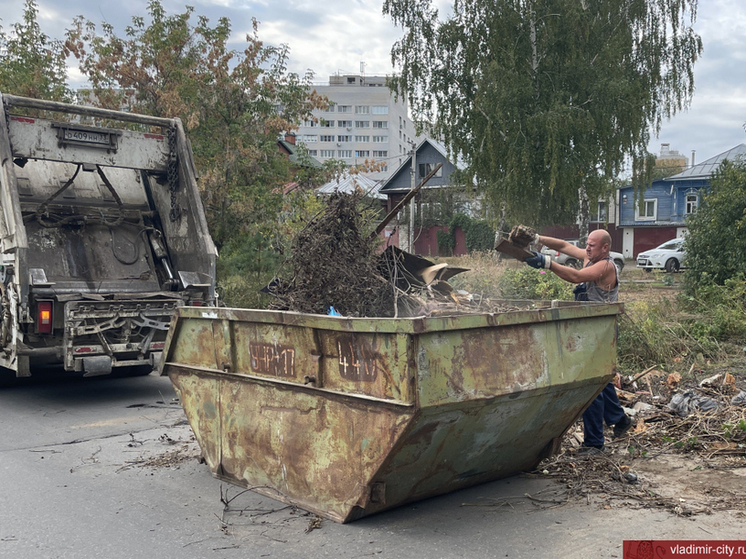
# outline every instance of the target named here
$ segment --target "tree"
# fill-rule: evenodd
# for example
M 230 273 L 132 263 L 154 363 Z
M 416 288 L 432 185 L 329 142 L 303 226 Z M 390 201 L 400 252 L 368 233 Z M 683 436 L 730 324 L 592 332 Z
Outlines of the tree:
M 11 32 L 7 34 L 0 26 L 0 92 L 4 93 L 56 101 L 67 101 L 72 96 L 66 81 L 66 56 L 62 41 L 51 39 L 42 32 L 37 20 L 38 8 L 34 0 L 25 0 L 22 21 L 13 24 Z
M 688 293 L 694 293 L 700 287 L 712 284 L 723 285 L 730 279 L 737 278 L 744 279 L 743 263 L 746 259 L 746 162 L 736 162 L 724 161 L 712 181 L 710 191 L 703 196 L 702 202 L 696 212 L 688 220 L 688 233 L 685 243 L 687 271 L 685 275 L 685 281 Z
M 636 161 L 644 160 L 651 129 L 658 132 L 662 119 L 689 105 L 693 91 L 693 65 L 701 52 L 701 40 L 688 23 L 694 19 L 697 0 L 455 0 L 452 16 L 441 22 L 430 0 L 384 0 L 383 11 L 405 30 L 403 38 L 392 47 L 392 61 L 401 67 L 401 73 L 389 81 L 392 88 L 409 99 L 416 121 L 432 123 L 434 134 L 442 139 L 453 154 L 467 162 L 465 184 L 475 178 L 496 211 L 505 203 L 509 218 L 540 224 L 574 222 L 584 202 L 603 196 L 629 156 Z
M 93 97 L 100 106 L 117 109 L 128 103 L 136 111 L 157 116 L 181 117 L 192 144 L 210 230 L 219 249 L 232 245 L 265 247 L 271 245 L 277 218 L 283 207 L 282 185 L 293 180 L 295 171 L 278 149 L 277 139 L 285 131 L 296 128 L 300 120 L 308 118 L 314 108 L 325 106 L 324 100 L 309 90 L 311 72 L 302 77 L 287 71 L 288 47 L 265 46 L 259 39 L 256 19 L 242 52 L 229 49 L 227 45 L 231 31 L 230 20 L 221 17 L 213 27 L 205 16 L 200 16 L 193 22 L 194 9 L 188 6 L 182 14 L 168 15 L 159 0 L 150 0 L 146 17 L 135 16 L 121 39 L 110 24 L 104 22 L 101 35 L 93 23 L 79 16 L 67 33 L 66 48 L 78 58 L 81 72 L 90 80 Z M 265 240 L 247 243 L 246 238 Z

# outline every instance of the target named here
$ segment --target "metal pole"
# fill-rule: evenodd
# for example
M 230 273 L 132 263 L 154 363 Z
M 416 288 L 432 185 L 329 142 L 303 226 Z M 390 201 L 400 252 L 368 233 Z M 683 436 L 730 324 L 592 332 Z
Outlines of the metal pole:
M 409 239 L 408 248 L 409 252 L 414 253 L 414 230 L 415 208 L 415 197 L 414 195 L 410 201 Z M 411 152 L 412 156 L 411 185 L 411 191 L 414 191 L 416 183 L 416 151 L 415 146 L 413 143 Z

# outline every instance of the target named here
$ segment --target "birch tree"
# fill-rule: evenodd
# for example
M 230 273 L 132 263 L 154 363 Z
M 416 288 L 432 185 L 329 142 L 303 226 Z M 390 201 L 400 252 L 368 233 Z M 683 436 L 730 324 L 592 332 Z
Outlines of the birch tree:
M 393 47 L 390 56 L 401 72 L 389 81 L 393 89 L 407 97 L 417 122 L 427 125 L 467 165 L 465 182 L 475 179 L 495 209 L 505 202 L 510 217 L 537 225 L 575 223 L 582 202 L 599 198 L 628 161 L 643 162 L 651 135 L 658 132 L 664 119 L 689 106 L 694 89 L 693 66 L 702 51 L 702 42 L 691 26 L 696 16 L 696 0 L 455 0 L 452 15 L 442 21 L 431 0 L 384 0 L 383 12 L 404 30 L 403 36 Z

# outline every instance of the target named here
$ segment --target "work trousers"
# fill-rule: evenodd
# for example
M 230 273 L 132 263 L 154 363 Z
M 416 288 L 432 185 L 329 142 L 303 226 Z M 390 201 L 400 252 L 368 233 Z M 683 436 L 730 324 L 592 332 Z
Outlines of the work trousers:
M 625 414 L 619 402 L 614 385 L 609 383 L 583 414 L 584 432 L 584 445 L 596 447 L 600 448 L 604 446 L 604 436 L 603 434 L 604 422 L 610 426 L 614 425 L 624 418 Z

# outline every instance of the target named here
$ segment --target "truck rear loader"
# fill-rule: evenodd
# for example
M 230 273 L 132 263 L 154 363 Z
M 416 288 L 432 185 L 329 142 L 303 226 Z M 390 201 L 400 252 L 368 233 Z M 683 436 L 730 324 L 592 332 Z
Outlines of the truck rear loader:
M 117 371 L 129 374 L 147 374 L 157 365 L 174 311 L 184 305 L 215 306 L 215 265 L 217 252 L 209 233 L 197 186 L 191 149 L 179 119 L 170 119 L 0 94 L 0 304 L 0 371 L 6 376 L 24 377 L 43 370 L 95 376 Z

